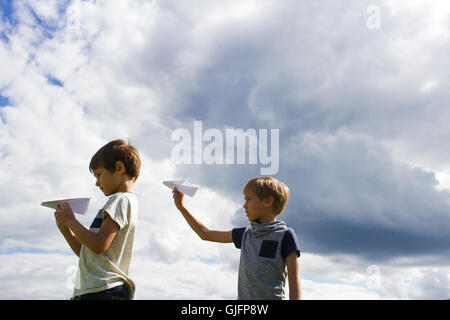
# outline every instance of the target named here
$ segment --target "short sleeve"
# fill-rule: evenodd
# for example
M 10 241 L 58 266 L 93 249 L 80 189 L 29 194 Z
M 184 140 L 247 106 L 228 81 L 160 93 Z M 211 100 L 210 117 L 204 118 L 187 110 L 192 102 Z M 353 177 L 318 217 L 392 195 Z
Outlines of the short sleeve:
M 129 200 L 125 195 L 121 194 L 115 194 L 109 198 L 102 210 L 102 216 L 104 219 L 105 212 L 110 216 L 112 220 L 116 222 L 119 226 L 122 230 L 128 223 L 128 217 L 127 219 L 129 206 L 130 205 Z
M 242 227 L 244 228 L 236 228 L 232 229 L 232 237 L 235 247 L 239 249 L 241 248 L 243 235 L 245 231 L 248 228 Z
M 285 234 L 282 240 L 281 247 L 281 254 L 284 260 L 285 259 L 286 259 L 288 255 L 294 251 L 298 252 L 297 253 L 297 257 L 300 257 L 300 249 L 297 237 L 293 229 L 288 229 Z

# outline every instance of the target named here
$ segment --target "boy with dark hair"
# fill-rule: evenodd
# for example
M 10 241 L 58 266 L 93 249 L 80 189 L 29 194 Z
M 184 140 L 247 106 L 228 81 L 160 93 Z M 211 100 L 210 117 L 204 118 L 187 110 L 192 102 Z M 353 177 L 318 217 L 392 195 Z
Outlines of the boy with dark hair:
M 226 243 L 233 242 L 237 248 L 241 249 L 238 283 L 238 299 L 246 300 L 273 299 L 285 299 L 285 283 L 287 274 L 289 285 L 289 299 L 294 300 L 301 299 L 300 277 L 298 259 L 300 251 L 295 232 L 286 226 L 283 221 L 277 221 L 276 217 L 285 209 L 289 196 L 289 189 L 285 184 L 272 177 L 264 176 L 249 180 L 243 190 L 245 201 L 244 208 L 251 225 L 245 228 L 236 228 L 229 231 L 222 231 L 210 230 L 195 218 L 183 205 L 183 194 L 175 188 L 173 192 L 175 205 L 182 214 L 192 229 L 204 240 Z
M 141 163 L 138 150 L 124 140 L 114 140 L 105 145 L 92 157 L 89 168 L 96 179 L 96 184 L 109 199 L 97 215 L 88 230 L 77 220 L 70 206 L 66 203 L 59 205 L 55 213 L 56 222 L 59 229 L 74 252 L 79 258 L 79 266 L 72 300 L 85 300 L 102 299 L 113 300 L 132 299 L 135 291 L 135 285 L 133 281 L 128 275 L 138 211 L 137 199 L 133 192 L 134 183 L 139 176 Z

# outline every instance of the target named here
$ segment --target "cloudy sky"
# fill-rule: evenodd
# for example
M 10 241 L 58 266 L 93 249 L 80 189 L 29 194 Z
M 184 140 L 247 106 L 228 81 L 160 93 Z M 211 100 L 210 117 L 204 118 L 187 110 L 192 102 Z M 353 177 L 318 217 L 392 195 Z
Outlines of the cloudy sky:
M 242 209 L 242 187 L 248 179 L 259 175 L 264 164 L 260 155 L 256 164 L 191 164 L 174 162 L 172 134 L 182 127 L 190 132 L 194 141 L 194 121 L 201 121 L 203 132 L 211 128 L 225 137 L 226 129 L 254 129 L 279 130 L 278 151 L 279 169 L 273 176 L 288 184 L 292 193 L 285 212 L 279 218 L 295 230 L 303 252 L 300 259 L 303 299 L 450 299 L 450 160 L 449 55 L 450 5 L 447 0 L 281 1 L 191 1 L 0 0 L 0 214 L 0 299 L 67 299 L 71 296 L 77 260 L 55 226 L 53 212 L 39 205 L 44 200 L 85 196 L 93 198 L 87 215 L 79 218 L 86 227 L 106 200 L 88 169 L 89 159 L 104 143 L 117 138 L 129 139 L 140 149 L 144 167 L 134 189 L 140 201 L 140 212 L 131 270 L 137 286 L 135 299 L 235 299 L 237 295 L 237 275 L 240 252 L 231 244 L 204 243 L 191 231 L 172 203 L 171 193 L 161 181 L 182 178 L 201 188 L 194 198 L 186 198 L 185 205 L 210 228 L 225 230 L 248 225 Z

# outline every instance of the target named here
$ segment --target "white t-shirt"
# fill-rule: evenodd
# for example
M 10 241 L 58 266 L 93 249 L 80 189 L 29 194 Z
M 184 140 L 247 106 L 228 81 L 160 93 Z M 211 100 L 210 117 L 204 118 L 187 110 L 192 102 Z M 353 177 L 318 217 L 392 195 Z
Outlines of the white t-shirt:
M 107 213 L 120 227 L 109 247 L 103 254 L 96 254 L 87 247 L 82 245 L 79 258 L 79 266 L 73 295 L 76 296 L 84 294 L 102 291 L 124 284 L 128 286 L 130 293 L 130 297 L 133 298 L 135 290 L 135 284 L 128 275 L 134 237 L 138 213 L 138 205 L 136 196 L 132 193 L 126 192 L 120 192 L 112 195 L 102 209 L 98 213 L 88 230 L 98 233 L 103 220 Z

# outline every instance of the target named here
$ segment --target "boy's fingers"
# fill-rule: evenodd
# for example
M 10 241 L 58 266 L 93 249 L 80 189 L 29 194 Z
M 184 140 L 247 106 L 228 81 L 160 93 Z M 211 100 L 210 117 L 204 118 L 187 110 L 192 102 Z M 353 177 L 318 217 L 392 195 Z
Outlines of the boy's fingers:
M 70 205 L 66 202 L 62 202 L 57 205 L 57 209 L 59 209 L 59 210 L 67 207 L 68 206 Z

